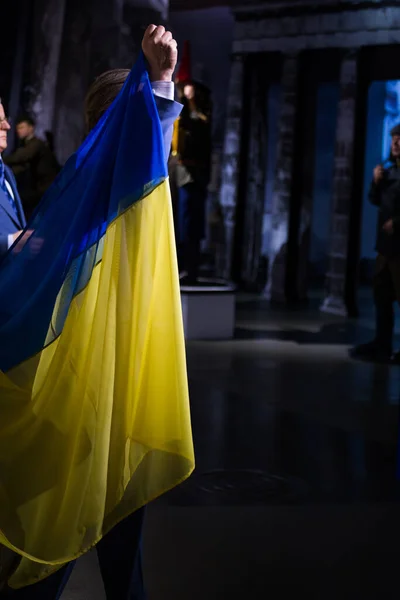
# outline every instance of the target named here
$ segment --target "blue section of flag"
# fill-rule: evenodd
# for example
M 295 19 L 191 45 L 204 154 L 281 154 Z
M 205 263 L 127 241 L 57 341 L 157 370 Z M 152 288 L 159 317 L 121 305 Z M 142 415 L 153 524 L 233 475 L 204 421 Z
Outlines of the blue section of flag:
M 68 300 L 54 329 L 54 335 L 60 334 L 68 309 L 68 303 L 89 279 L 92 269 L 101 256 L 99 245 L 110 223 L 133 204 L 143 198 L 167 177 L 161 126 L 143 56 L 142 54 L 131 72 L 120 94 L 79 149 L 68 161 L 52 187 L 47 193 L 26 229 L 34 232 L 19 254 L 12 250 L 5 256 L 0 265 L 0 369 L 5 372 L 42 350 L 45 344 L 57 296 L 62 286 Z

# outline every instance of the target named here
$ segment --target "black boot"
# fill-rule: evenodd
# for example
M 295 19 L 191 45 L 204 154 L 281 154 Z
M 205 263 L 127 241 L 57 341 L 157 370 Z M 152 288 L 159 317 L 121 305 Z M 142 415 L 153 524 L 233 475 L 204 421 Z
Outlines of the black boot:
M 381 278 L 379 285 L 375 284 L 374 292 L 376 327 L 376 336 L 374 340 L 368 343 L 357 346 L 350 351 L 350 356 L 354 358 L 381 363 L 386 363 L 390 361 L 392 356 L 393 350 L 392 346 L 394 325 L 393 290 L 391 282 Z
M 199 239 L 189 240 L 185 246 L 185 272 L 183 272 L 180 281 L 181 286 L 191 286 L 196 285 L 199 271 L 201 253 L 200 248 L 201 241 Z

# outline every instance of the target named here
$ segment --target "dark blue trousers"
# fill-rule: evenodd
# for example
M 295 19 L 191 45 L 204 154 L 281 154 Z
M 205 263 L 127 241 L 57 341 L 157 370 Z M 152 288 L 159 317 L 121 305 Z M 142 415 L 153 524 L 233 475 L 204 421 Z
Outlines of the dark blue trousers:
M 145 512 L 144 508 L 135 512 L 113 528 L 96 546 L 101 573 L 106 593 L 107 600 L 146 600 L 143 580 L 142 567 L 141 545 L 142 529 Z M 58 600 L 61 596 L 75 565 L 75 561 L 70 563 L 46 579 L 36 584 L 17 590 L 8 590 L 0 593 L 0 600 Z
M 201 241 L 204 237 L 205 233 L 205 211 L 207 196 L 207 187 L 202 183 L 195 183 L 193 182 L 179 188 L 179 223 L 178 227 L 179 237 L 178 253 L 179 269 L 187 272 L 187 282 L 195 283 L 198 277 L 201 257 Z

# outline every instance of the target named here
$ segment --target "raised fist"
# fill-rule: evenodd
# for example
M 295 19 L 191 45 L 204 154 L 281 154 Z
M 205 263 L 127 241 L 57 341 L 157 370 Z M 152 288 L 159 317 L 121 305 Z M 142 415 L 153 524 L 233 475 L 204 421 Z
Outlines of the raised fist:
M 151 81 L 172 81 L 172 77 L 177 63 L 178 54 L 177 47 L 177 42 L 173 38 L 172 33 L 168 31 L 162 26 L 149 25 L 144 35 L 142 43 L 142 48 L 149 65 L 149 75 Z

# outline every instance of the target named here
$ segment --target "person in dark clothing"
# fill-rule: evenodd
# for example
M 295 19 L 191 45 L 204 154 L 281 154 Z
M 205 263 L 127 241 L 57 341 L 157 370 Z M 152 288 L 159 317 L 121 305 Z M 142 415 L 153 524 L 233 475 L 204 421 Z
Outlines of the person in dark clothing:
M 211 155 L 211 104 L 209 90 L 203 85 L 193 82 L 186 82 L 183 88 L 183 103 L 184 107 L 179 122 L 178 160 L 176 180 L 179 191 L 178 221 L 180 265 L 183 276 L 180 281 L 184 284 L 193 284 L 197 281 L 200 262 L 200 254 L 201 242 L 205 234 L 205 217 L 207 194 L 210 177 Z
M 369 194 L 369 199 L 371 203 L 379 208 L 379 212 L 376 243 L 375 248 L 378 254 L 376 260 L 373 284 L 374 298 L 376 317 L 376 333 L 373 341 L 356 347 L 352 350 L 351 355 L 356 358 L 363 358 L 380 362 L 386 362 L 390 360 L 400 364 L 400 354 L 393 354 L 394 308 L 392 304 L 396 301 L 400 303 L 400 124 L 391 129 L 391 154 L 388 169 L 380 165 L 375 167 Z
M 59 172 L 60 168 L 56 158 L 52 150 L 47 143 L 35 136 L 35 122 L 30 116 L 23 116 L 18 119 L 16 126 L 17 134 L 20 141 L 20 147 L 4 159 L 5 164 L 11 168 L 17 180 L 25 212 L 28 218 L 36 207 L 47 190 L 51 185 Z

